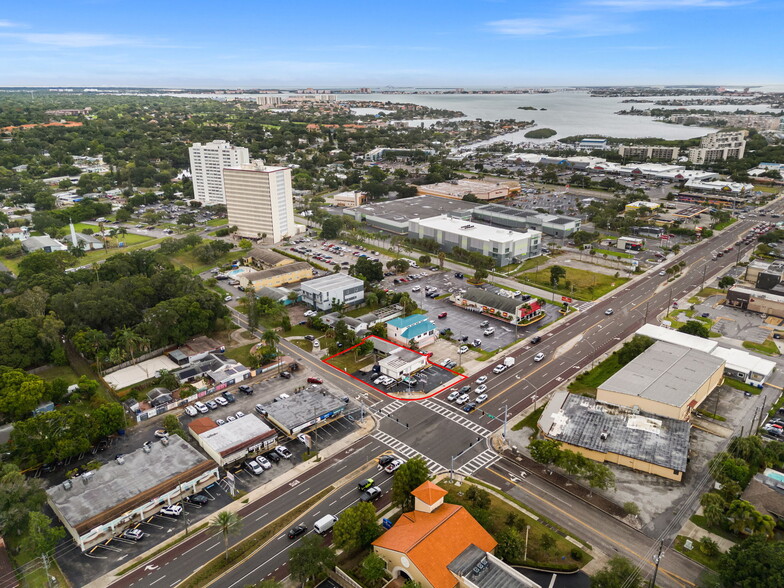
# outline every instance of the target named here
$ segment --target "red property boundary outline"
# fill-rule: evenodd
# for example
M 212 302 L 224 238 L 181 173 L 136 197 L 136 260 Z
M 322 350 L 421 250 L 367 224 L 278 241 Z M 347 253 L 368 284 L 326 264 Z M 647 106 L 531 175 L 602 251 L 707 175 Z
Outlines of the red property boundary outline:
M 422 400 L 432 397 L 452 386 L 460 383 L 470 377 L 456 372 L 445 367 L 434 363 L 427 358 L 427 363 L 437 368 L 451 372 L 461 379 L 453 384 L 447 384 L 438 389 L 426 396 L 418 398 L 400 398 L 380 389 L 373 385 L 362 380 L 329 362 L 332 359 L 350 351 L 362 344 L 369 339 L 378 339 L 399 347 L 419 354 L 425 356 L 426 354 L 406 347 L 375 335 L 369 335 L 353 346 L 347 349 L 321 360 L 324 363 L 334 369 L 339 371 L 364 385 L 369 387 L 381 393 L 390 398 L 404 402 Z

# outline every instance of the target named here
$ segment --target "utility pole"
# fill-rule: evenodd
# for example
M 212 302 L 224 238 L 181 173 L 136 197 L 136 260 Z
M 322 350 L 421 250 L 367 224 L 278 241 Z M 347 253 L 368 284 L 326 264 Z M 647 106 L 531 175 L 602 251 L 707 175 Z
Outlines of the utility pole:
M 529 532 L 530 526 L 526 524 L 525 546 L 524 549 L 524 561 L 527 560 L 527 551 Z
M 507 421 L 508 405 L 504 405 L 504 412 L 503 433 L 503 438 L 506 439 L 507 431 Z
M 659 549 L 658 553 L 654 558 L 655 565 L 654 574 L 649 588 L 655 588 L 655 584 L 657 576 L 659 565 L 662 555 L 663 541 L 660 541 Z
M 707 262 L 704 266 L 702 279 L 700 291 L 701 290 L 705 287 L 704 286 L 706 276 L 707 266 Z

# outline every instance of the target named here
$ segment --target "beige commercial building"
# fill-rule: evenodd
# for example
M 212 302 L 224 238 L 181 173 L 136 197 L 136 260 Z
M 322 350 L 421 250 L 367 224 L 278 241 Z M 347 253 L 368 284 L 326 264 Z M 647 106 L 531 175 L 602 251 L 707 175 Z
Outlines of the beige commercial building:
M 460 179 L 451 181 L 419 186 L 417 188 L 418 194 L 436 196 L 454 199 L 460 199 L 469 194 L 475 195 L 478 200 L 487 201 L 508 197 L 520 191 L 520 182 L 512 181 L 496 181 Z
M 556 391 L 548 402 L 537 425 L 545 437 L 561 443 L 561 449 L 574 451 L 594 461 L 612 463 L 645 473 L 659 476 L 670 480 L 681 481 L 687 466 L 691 424 L 686 421 L 664 417 L 625 407 L 602 403 L 592 398 L 571 394 L 566 391 Z
M 230 167 L 237 167 L 250 162 L 248 149 L 244 147 L 236 147 L 223 140 L 216 140 L 205 144 L 195 143 L 189 149 L 190 164 L 194 193 L 194 199 L 206 206 L 224 204 L 226 203 L 223 183 L 223 169 Z
M 290 167 L 267 166 L 260 160 L 255 160 L 248 164 L 225 169 L 223 173 L 224 186 L 229 226 L 237 226 L 237 236 L 255 239 L 270 239 L 274 242 L 280 242 L 284 237 L 296 235 L 297 228 L 294 222 L 293 199 Z
M 258 271 L 247 272 L 239 274 L 237 277 L 241 287 L 246 290 L 250 289 L 256 291 L 264 287 L 273 288 L 302 281 L 312 277 L 313 269 L 307 262 L 296 262 L 295 263 Z
M 679 420 L 688 420 L 691 414 L 717 386 L 723 382 L 725 361 L 706 352 L 663 341 L 658 341 L 598 387 L 596 397 L 597 401 L 622 407 L 634 408 L 647 413 Z
M 731 159 L 739 159 L 743 158 L 745 151 L 747 131 L 722 132 L 713 133 L 703 137 L 699 147 L 694 147 L 689 149 L 688 154 L 689 161 L 696 164 L 702 164 Z
M 672 161 L 677 159 L 679 155 L 679 148 L 659 145 L 621 145 L 619 148 L 619 153 L 622 157 L 641 161 L 655 159 L 655 160 Z

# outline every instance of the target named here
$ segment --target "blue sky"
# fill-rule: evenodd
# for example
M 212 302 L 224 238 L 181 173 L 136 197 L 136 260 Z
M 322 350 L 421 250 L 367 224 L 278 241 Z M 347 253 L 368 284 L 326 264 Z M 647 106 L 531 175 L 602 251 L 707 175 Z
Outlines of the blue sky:
M 497 87 L 626 84 L 784 84 L 784 61 L 781 50 L 784 0 L 395 0 L 391 2 L 300 0 L 222 0 L 182 2 L 178 0 L 30 0 L 4 3 L 0 9 L 0 85 L 129 85 L 181 87 L 344 87 L 348 86 Z

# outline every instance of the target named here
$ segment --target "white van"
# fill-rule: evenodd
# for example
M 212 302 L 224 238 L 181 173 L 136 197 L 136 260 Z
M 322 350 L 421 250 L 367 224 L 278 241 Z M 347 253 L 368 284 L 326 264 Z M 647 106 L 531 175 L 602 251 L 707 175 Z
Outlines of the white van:
M 405 258 L 403 258 L 403 260 L 408 262 L 410 267 L 415 269 L 419 267 L 418 266 L 417 262 L 411 259 Z
M 314 525 L 314 531 L 320 535 L 324 534 L 332 528 L 339 518 L 335 516 L 330 514 L 323 517 L 317 521 Z

